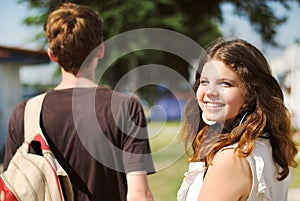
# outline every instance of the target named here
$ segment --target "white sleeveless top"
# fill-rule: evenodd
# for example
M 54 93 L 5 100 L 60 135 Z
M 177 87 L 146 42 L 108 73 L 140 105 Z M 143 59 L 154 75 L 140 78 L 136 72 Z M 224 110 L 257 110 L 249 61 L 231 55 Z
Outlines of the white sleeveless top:
M 289 186 L 291 179 L 291 173 L 292 169 L 290 169 L 290 173 L 287 178 L 282 181 L 278 181 L 276 178 L 277 172 L 274 162 L 273 162 L 271 146 L 268 139 L 259 139 L 255 144 L 254 150 L 247 158 L 251 168 L 252 176 L 252 188 L 249 196 L 247 201 L 287 201 L 288 186 Z M 188 173 L 187 171 L 184 175 L 185 177 L 177 194 L 177 201 L 197 201 L 199 194 L 201 188 L 203 183 L 204 167 L 205 167 L 203 162 L 192 162 L 189 165 Z M 235 148 L 237 145 L 232 145 L 224 148 Z

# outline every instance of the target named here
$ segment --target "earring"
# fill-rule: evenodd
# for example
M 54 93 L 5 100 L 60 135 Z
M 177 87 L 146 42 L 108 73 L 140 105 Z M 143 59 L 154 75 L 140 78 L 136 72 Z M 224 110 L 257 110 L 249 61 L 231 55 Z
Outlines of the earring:
M 247 112 L 246 112 L 241 119 L 239 125 L 240 126 L 243 122 L 247 114 Z
M 216 121 L 212 121 L 207 119 L 202 111 L 202 119 L 206 124 L 210 126 L 216 124 Z

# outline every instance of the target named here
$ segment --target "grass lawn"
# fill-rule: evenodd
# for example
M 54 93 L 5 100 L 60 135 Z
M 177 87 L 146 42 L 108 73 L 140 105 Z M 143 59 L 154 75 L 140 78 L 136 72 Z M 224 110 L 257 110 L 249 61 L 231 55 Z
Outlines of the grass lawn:
M 290 188 L 300 188 L 300 156 L 299 158 L 300 154 L 299 152 L 298 154 L 297 160 L 298 164 L 298 167 L 294 169 L 293 170 L 293 178 L 291 183 Z M 300 153 L 300 146 L 298 146 L 298 149 Z M 298 143 L 299 145 L 300 143 L 300 142 Z
M 175 201 L 178 189 L 180 186 L 184 176 L 184 172 L 188 169 L 188 159 L 184 152 L 183 145 L 178 143 L 177 140 L 178 131 L 179 131 L 180 122 L 169 122 L 164 125 L 156 122 L 149 125 L 150 142 L 154 160 L 155 167 L 157 171 L 155 174 L 149 176 L 149 183 L 153 194 L 156 201 Z
M 177 192 L 180 186 L 184 176 L 184 172 L 186 172 L 188 167 L 188 159 L 183 150 L 183 145 L 177 142 L 177 137 L 180 125 L 180 122 L 168 122 L 165 124 L 155 122 L 149 124 L 149 131 L 151 148 L 153 152 L 154 163 L 157 171 L 154 175 L 149 175 L 149 182 L 152 192 L 154 195 L 155 201 L 175 201 L 176 199 Z M 293 172 L 293 179 L 290 188 L 300 188 L 300 159 L 297 160 L 299 165 Z
M 298 162 L 298 167 L 293 170 L 293 178 L 291 183 L 290 188 L 300 188 L 300 160 L 296 161 Z

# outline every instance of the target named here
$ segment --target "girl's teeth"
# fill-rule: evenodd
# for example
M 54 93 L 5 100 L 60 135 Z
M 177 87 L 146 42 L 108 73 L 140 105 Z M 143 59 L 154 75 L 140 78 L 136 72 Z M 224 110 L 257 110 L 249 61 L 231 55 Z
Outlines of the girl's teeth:
M 224 104 L 214 103 L 207 103 L 207 106 L 214 107 L 222 107 L 223 105 Z

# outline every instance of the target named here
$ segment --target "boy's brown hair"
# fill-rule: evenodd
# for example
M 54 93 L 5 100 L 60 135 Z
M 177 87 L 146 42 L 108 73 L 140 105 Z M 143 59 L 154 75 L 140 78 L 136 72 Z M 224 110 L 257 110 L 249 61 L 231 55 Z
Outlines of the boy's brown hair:
M 57 62 L 65 71 L 73 73 L 76 76 L 82 64 L 89 54 L 98 46 L 103 42 L 103 36 L 102 21 L 98 13 L 91 9 L 87 7 L 78 5 L 71 3 L 63 3 L 52 11 L 49 15 L 47 21 L 44 26 L 45 33 L 47 40 L 49 49 Z

